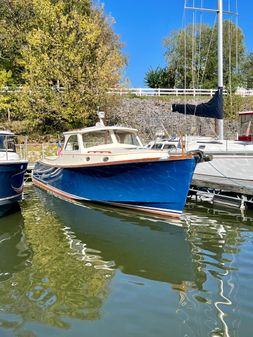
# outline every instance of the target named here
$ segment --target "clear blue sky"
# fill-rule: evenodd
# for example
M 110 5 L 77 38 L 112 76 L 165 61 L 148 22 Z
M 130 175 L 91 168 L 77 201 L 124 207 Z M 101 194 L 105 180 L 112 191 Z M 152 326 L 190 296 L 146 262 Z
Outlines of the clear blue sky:
M 100 0 L 104 5 L 105 14 L 113 16 L 116 21 L 112 29 L 120 36 L 120 40 L 124 45 L 123 51 L 128 60 L 128 65 L 125 72 L 126 76 L 130 81 L 130 86 L 135 87 L 143 87 L 145 74 L 149 68 L 154 68 L 165 65 L 163 39 L 171 33 L 171 31 L 180 29 L 187 23 L 192 23 L 192 14 L 188 10 L 183 21 L 184 9 L 184 0 Z M 249 0 L 237 0 L 239 15 L 238 22 L 244 33 L 247 51 L 253 51 L 253 1 Z M 213 22 L 216 14 L 204 13 L 202 16 L 204 21 Z M 204 7 L 216 6 L 217 0 L 203 0 Z M 234 5 L 236 0 L 224 0 L 224 9 L 227 9 L 230 2 L 232 10 Z M 192 4 L 192 0 L 188 0 L 188 5 Z M 200 3 L 200 0 L 195 0 L 195 4 Z M 196 19 L 199 22 L 200 13 Z

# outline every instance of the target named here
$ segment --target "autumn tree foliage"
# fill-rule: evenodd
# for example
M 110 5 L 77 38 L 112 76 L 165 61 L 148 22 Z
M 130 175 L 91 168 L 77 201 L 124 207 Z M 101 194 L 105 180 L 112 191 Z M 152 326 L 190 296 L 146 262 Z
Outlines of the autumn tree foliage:
M 0 66 L 7 71 L 11 69 L 15 83 L 22 83 L 22 91 L 17 94 L 13 106 L 14 114 L 17 119 L 26 119 L 34 128 L 44 132 L 88 125 L 94 120 L 95 112 L 98 106 L 107 106 L 109 98 L 107 94 L 109 88 L 119 83 L 121 79 L 121 71 L 126 62 L 125 58 L 122 54 L 120 41 L 112 29 L 112 20 L 104 15 L 102 8 L 97 8 L 88 0 L 0 0 L 1 15 L 0 28 L 2 35 L 0 42 L 0 49 L 5 51 L 1 53 Z

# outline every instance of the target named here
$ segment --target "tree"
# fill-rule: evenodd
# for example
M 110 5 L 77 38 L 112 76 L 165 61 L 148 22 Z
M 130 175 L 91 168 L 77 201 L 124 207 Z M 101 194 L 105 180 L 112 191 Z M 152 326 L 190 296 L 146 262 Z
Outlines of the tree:
M 11 105 L 10 102 L 10 95 L 6 95 L 8 94 L 4 91 L 4 88 L 10 84 L 12 79 L 12 74 L 10 70 L 8 71 L 4 70 L 0 70 L 0 91 L 1 89 L 0 96 L 0 120 L 6 121 L 6 117 L 8 114 L 8 119 L 10 119 L 10 117 L 9 113 Z
M 252 89 L 253 87 L 253 54 L 251 51 L 245 58 L 242 68 L 243 77 L 244 81 L 244 87 L 250 89 Z
M 217 62 L 217 26 L 213 27 L 203 24 L 197 25 L 190 25 L 183 29 L 174 32 L 167 37 L 164 42 L 166 49 L 165 57 L 167 61 L 169 69 L 175 69 L 175 82 L 177 87 L 185 87 L 192 88 L 197 87 L 212 88 L 217 87 Z M 228 89 L 237 87 L 242 81 L 241 75 L 238 71 L 244 54 L 244 38 L 241 29 L 230 21 L 226 20 L 223 25 L 224 45 L 224 84 Z
M 14 84 L 15 83 L 22 84 L 22 77 L 23 67 L 20 65 L 19 60 L 21 56 L 21 49 L 26 43 L 26 36 L 29 31 L 33 28 L 35 23 L 33 19 L 34 17 L 33 4 L 33 0 L 17 0 L 13 1 L 7 0 L 0 0 L 0 68 L 4 69 L 7 72 L 11 71 Z
M 149 69 L 145 76 L 145 83 L 151 88 L 167 88 L 174 87 L 175 83 L 174 77 L 174 73 L 170 69 L 157 67 L 154 71 L 151 67 L 151 69 Z
M 107 94 L 108 89 L 118 84 L 121 78 L 121 70 L 127 62 L 122 54 L 119 40 L 112 30 L 112 23 L 103 13 L 103 9 L 94 7 L 90 0 L 18 0 L 12 1 L 0 0 L 4 6 L 1 10 L 2 18 L 0 22 L 0 28 L 5 33 L 0 45 L 5 46 L 5 51 L 1 60 L 3 67 L 12 69 L 14 79 L 23 83 L 23 91 L 17 95 L 16 113 L 18 118 L 28 119 L 34 127 L 43 131 L 61 130 L 67 128 L 88 125 L 93 121 L 97 106 L 107 106 L 109 98 Z M 7 58 L 12 55 L 8 63 Z M 63 90 L 58 90 L 60 86 Z
M 117 38 L 112 31 L 101 11 L 89 8 L 89 13 L 78 7 L 74 1 L 66 7 L 67 0 L 53 2 L 47 0 L 43 0 L 43 6 L 39 0 L 34 0 L 34 9 L 38 28 L 34 29 L 27 35 L 28 47 L 22 48 L 22 64 L 25 70 L 23 75 L 26 84 L 23 96 L 23 107 L 27 112 L 27 116 L 43 128 L 45 125 L 59 128 L 74 127 L 90 124 L 94 116 L 97 106 L 106 105 L 108 89 L 120 81 L 120 70 L 124 63 L 124 59 L 120 52 L 120 45 Z M 61 92 L 50 89 L 58 83 L 64 88 Z M 86 1 L 88 7 L 89 1 Z

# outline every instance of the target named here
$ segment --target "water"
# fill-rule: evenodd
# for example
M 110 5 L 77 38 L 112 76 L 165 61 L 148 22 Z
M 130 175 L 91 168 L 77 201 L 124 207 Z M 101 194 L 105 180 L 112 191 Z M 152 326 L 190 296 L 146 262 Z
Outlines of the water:
M 242 337 L 251 337 L 253 326 L 253 287 L 252 278 L 253 256 L 253 213 L 248 212 L 243 217 L 238 210 L 215 209 L 208 204 L 188 202 L 185 212 L 185 218 L 181 220 L 161 220 L 123 210 L 70 203 L 52 196 L 36 188 L 27 189 L 25 199 L 13 213 L 0 218 L 0 336 L 37 337 L 45 336 L 134 337 L 203 337 L 207 336 Z

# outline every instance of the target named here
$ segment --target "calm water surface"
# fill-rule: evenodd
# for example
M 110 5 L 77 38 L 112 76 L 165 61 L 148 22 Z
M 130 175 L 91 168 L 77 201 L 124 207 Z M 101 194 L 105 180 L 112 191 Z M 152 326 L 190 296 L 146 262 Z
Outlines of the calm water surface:
M 11 336 L 29 337 L 38 336 L 139 337 L 204 337 L 208 336 L 243 337 L 251 337 L 253 333 L 253 213 L 248 212 L 243 217 L 238 210 L 215 209 L 210 204 L 188 202 L 185 212 L 185 220 L 160 220 L 135 213 L 116 209 L 70 203 L 52 196 L 36 188 L 27 189 L 25 199 L 13 213 L 0 218 L 0 337 Z

